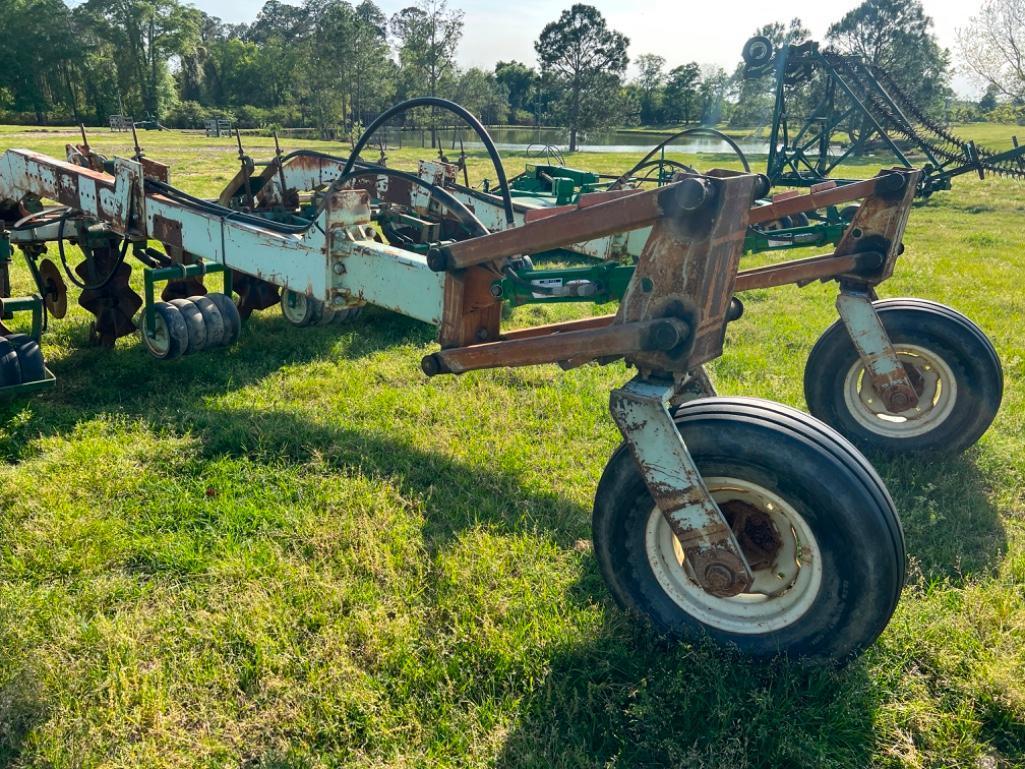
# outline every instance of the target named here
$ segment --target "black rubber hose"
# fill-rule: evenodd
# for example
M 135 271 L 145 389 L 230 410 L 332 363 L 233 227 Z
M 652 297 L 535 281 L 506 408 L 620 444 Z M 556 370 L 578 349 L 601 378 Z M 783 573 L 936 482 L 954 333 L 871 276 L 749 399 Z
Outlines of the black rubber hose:
M 288 234 L 302 234 L 314 226 L 315 222 L 303 225 L 291 225 L 278 222 L 255 215 L 242 213 L 215 203 L 198 198 L 167 184 L 153 180 L 147 180 L 147 185 L 163 195 L 190 206 L 230 220 L 240 221 L 277 232 Z M 427 188 L 444 205 L 455 214 L 472 235 L 477 236 L 489 234 L 487 228 L 470 212 L 468 208 L 444 189 L 410 173 L 382 167 L 361 165 L 361 168 L 349 173 L 344 173 L 334 181 L 334 185 L 339 186 L 350 179 L 370 175 L 384 175 L 406 179 L 411 183 Z M 335 159 L 330 156 L 310 151 L 298 151 L 304 154 L 321 156 L 331 159 Z
M 194 196 L 170 185 L 149 178 L 146 182 L 147 190 L 154 191 L 176 201 L 223 218 L 242 222 L 273 231 L 285 234 L 301 234 L 307 231 L 312 224 L 293 225 L 277 222 L 251 214 L 247 214 Z
M 402 114 L 417 107 L 430 106 L 442 108 L 458 116 L 475 131 L 483 144 L 493 164 L 502 192 L 503 206 L 509 226 L 515 225 L 511 194 L 508 192 L 505 172 L 497 149 L 487 131 L 475 116 L 457 103 L 437 97 L 425 96 L 404 101 L 388 109 L 372 122 L 357 141 L 343 171 L 343 175 L 348 174 L 352 169 L 359 154 L 379 127 L 396 115 Z
M 73 209 L 67 208 L 61 216 L 58 227 L 57 241 L 59 257 L 65 273 L 71 283 L 83 291 L 95 291 L 103 288 L 113 279 L 120 267 L 125 261 L 130 243 L 126 233 L 117 260 L 109 272 L 102 280 L 92 284 L 81 281 L 75 276 L 68 263 L 63 240 L 64 232 L 67 219 Z M 134 196 L 129 196 L 129 208 L 126 218 L 126 222 L 132 218 Z
M 667 138 L 658 144 L 638 163 L 629 171 L 619 177 L 616 181 L 611 184 L 609 189 L 615 189 L 629 179 L 657 153 L 671 142 L 688 135 L 712 136 L 726 142 L 732 148 L 742 164 L 746 173 L 751 173 L 750 166 L 744 153 L 731 137 L 715 129 L 703 127 L 693 127 L 679 132 Z

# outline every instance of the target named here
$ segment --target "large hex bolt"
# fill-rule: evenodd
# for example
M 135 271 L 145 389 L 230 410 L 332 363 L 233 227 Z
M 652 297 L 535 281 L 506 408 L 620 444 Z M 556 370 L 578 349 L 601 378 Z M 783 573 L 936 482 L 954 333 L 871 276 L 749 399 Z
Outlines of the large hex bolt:
M 721 563 L 711 563 L 704 569 L 703 586 L 706 590 L 714 595 L 723 596 L 731 596 L 737 594 L 733 587 L 737 581 L 736 576 L 730 568 Z

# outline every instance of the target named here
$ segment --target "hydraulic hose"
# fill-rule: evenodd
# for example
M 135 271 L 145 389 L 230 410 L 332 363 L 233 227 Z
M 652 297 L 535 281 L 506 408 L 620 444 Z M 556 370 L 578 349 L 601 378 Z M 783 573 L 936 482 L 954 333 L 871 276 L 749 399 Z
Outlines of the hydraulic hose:
M 477 133 L 493 164 L 502 192 L 503 206 L 508 224 L 511 228 L 515 223 L 511 194 L 507 188 L 506 175 L 498 151 L 486 129 L 474 115 L 455 102 L 437 97 L 425 96 L 404 101 L 385 111 L 372 122 L 357 141 L 343 170 L 343 176 L 351 171 L 359 154 L 379 127 L 395 116 L 421 106 L 429 106 L 442 108 L 458 116 Z
M 693 127 L 679 132 L 667 138 L 658 144 L 638 163 L 631 169 L 622 175 L 610 185 L 610 189 L 616 189 L 628 180 L 656 154 L 671 142 L 688 135 L 711 136 L 719 139 L 727 143 L 737 156 L 744 168 L 745 172 L 750 173 L 751 169 L 745 154 L 731 137 L 715 129 L 704 127 Z
M 117 259 L 108 273 L 103 279 L 92 284 L 80 280 L 75 276 L 68 263 L 64 246 L 64 233 L 67 220 L 73 209 L 67 208 L 61 215 L 58 226 L 57 241 L 59 257 L 64 271 L 70 282 L 83 291 L 95 291 L 104 288 L 114 277 L 120 267 L 124 262 L 130 245 L 130 241 L 126 230 Z M 130 221 L 134 208 L 134 195 L 129 195 L 129 206 L 125 221 Z

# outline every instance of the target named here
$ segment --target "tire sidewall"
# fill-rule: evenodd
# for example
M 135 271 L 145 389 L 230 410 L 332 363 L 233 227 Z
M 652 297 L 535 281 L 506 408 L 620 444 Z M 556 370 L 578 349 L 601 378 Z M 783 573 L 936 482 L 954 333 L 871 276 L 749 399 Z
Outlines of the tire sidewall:
M 206 347 L 222 347 L 225 336 L 225 326 L 223 318 L 217 304 L 205 296 L 192 296 L 187 300 L 192 302 L 201 313 L 207 334 Z
M 195 353 L 204 350 L 207 346 L 207 327 L 202 312 L 190 299 L 179 298 L 168 302 L 177 308 L 185 322 L 188 335 L 188 342 L 187 353 Z
M 155 348 L 146 330 L 145 321 L 140 325 L 144 343 L 151 355 L 162 360 L 172 360 L 180 357 L 188 352 L 189 335 L 186 321 L 179 309 L 174 304 L 163 302 L 156 302 L 153 306 L 153 311 L 156 315 L 156 322 L 164 324 L 168 339 L 168 346 L 166 350 Z
M 221 346 L 232 346 L 240 337 L 242 320 L 237 306 L 230 296 L 219 292 L 211 292 L 207 296 L 216 306 L 220 312 L 224 325 L 224 335 Z
M 28 334 L 14 334 L 7 337 L 17 356 L 22 383 L 39 381 L 45 378 L 45 363 L 39 343 Z

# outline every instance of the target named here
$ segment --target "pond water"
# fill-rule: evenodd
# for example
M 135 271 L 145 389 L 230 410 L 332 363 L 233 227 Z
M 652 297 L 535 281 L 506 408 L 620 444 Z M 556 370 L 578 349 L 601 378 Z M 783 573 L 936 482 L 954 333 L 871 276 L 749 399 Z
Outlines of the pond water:
M 500 151 L 538 151 L 549 145 L 564 151 L 568 150 L 569 132 L 562 128 L 527 128 L 493 127 L 487 130 Z M 578 135 L 578 152 L 632 153 L 645 152 L 672 134 L 639 133 L 624 131 L 588 131 Z M 728 143 L 713 137 L 688 136 L 677 140 L 666 148 L 667 154 L 734 154 Z M 378 132 L 389 146 L 430 146 L 429 131 L 401 130 L 389 127 Z M 461 143 L 467 149 L 483 149 L 482 145 L 474 132 L 468 129 L 441 129 L 439 133 L 445 150 L 458 149 Z M 757 137 L 734 139 L 745 155 L 764 155 L 768 153 L 768 141 Z

